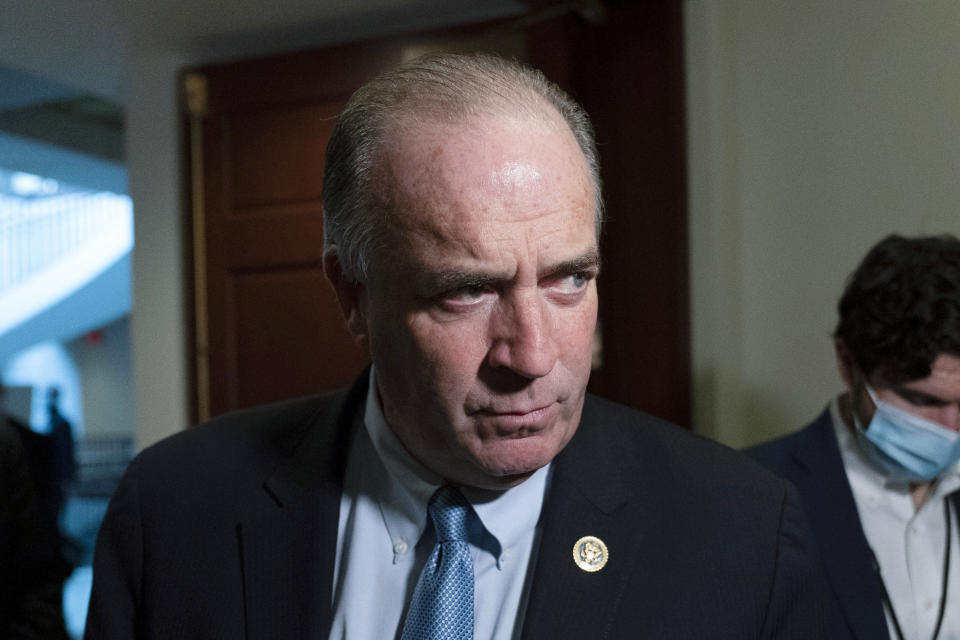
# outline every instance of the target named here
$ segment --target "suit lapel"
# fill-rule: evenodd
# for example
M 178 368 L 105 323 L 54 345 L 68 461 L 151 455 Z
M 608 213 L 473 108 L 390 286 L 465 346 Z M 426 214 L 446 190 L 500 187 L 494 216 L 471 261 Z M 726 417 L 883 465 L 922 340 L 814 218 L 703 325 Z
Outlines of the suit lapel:
M 307 425 L 300 440 L 289 455 L 282 457 L 275 470 L 264 482 L 263 489 L 269 496 L 268 507 L 239 524 L 237 531 L 241 544 L 246 619 L 248 640 L 266 640 L 276 638 L 327 638 L 332 620 L 331 604 L 341 490 L 348 449 L 366 392 L 368 376 L 364 373 L 350 391 Z
M 294 505 L 282 505 L 275 514 L 265 515 L 242 524 L 239 531 L 242 549 L 245 608 L 248 640 L 265 640 L 275 638 L 323 638 L 330 627 L 331 580 L 333 572 L 340 488 L 331 483 L 316 491 L 314 495 Z
M 617 512 L 631 496 L 609 438 L 605 437 L 596 419 L 588 417 L 589 399 L 578 432 L 566 448 L 555 460 L 549 491 L 541 518 L 541 538 L 521 637 L 527 639 L 575 637 L 603 638 L 613 619 L 622 592 L 631 573 L 643 535 L 643 531 L 625 526 L 617 517 Z M 600 571 L 588 572 L 581 569 L 574 562 L 573 552 L 575 543 L 583 536 L 596 536 L 607 545 L 609 561 Z
M 794 458 L 797 472 L 790 477 L 804 497 L 807 518 L 817 540 L 822 563 L 829 585 L 841 607 L 842 613 L 854 637 L 863 640 L 872 640 L 888 637 L 881 599 L 880 583 L 876 577 L 872 554 L 862 529 L 854 499 L 847 480 L 829 412 L 825 411 L 813 424 L 802 432 Z

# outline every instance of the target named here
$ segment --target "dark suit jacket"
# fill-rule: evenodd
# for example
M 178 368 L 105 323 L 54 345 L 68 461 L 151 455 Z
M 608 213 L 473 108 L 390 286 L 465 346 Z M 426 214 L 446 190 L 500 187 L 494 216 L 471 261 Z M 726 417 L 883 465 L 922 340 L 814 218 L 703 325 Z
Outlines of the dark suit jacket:
M 67 638 L 62 611 L 62 584 L 71 569 L 60 554 L 55 524 L 44 518 L 25 439 L 35 434 L 26 427 L 0 413 L 0 638 L 7 640 L 58 640 Z
M 628 409 L 588 397 L 578 432 L 558 458 L 542 514 L 542 536 L 523 627 L 523 637 L 540 639 L 589 638 L 819 638 L 822 613 L 820 585 L 808 535 L 792 488 L 735 452 Z M 134 461 L 113 499 L 97 543 L 87 639 L 174 638 L 274 639 L 327 638 L 332 617 L 331 593 L 341 487 L 349 441 L 366 394 L 365 378 L 348 392 L 245 411 L 181 433 L 146 450 Z M 588 574 L 575 566 L 572 554 L 574 542 L 584 535 L 595 535 L 607 543 L 610 560 L 602 570 Z
M 813 532 L 829 586 L 825 637 L 829 640 L 881 640 L 889 638 L 881 598 L 881 585 L 873 565 L 873 556 L 859 520 L 856 504 L 846 476 L 829 411 L 825 410 L 815 421 L 800 431 L 747 450 L 748 454 L 779 475 L 793 483 L 799 492 L 809 525 Z

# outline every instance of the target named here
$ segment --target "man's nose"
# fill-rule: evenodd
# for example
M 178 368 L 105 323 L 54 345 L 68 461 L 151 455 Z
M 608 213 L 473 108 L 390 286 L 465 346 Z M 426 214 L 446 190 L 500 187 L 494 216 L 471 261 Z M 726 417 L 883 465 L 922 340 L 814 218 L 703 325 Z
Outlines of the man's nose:
M 502 298 L 490 321 L 490 338 L 491 344 L 487 360 L 494 369 L 508 369 L 525 378 L 532 379 L 545 376 L 553 369 L 558 357 L 558 346 L 554 339 L 551 312 L 548 304 L 536 290 L 527 290 Z

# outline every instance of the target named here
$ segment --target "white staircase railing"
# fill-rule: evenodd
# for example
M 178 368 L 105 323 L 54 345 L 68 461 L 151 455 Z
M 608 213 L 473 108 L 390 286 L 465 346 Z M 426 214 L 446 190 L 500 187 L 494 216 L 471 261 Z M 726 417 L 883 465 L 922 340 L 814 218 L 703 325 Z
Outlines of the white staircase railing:
M 130 250 L 133 242 L 132 207 L 128 197 L 105 193 L 79 193 L 31 199 L 14 198 L 0 195 L 0 333 L 36 314 L 81 287 Z
M 68 254 L 84 246 L 97 236 L 127 224 L 130 213 L 129 199 L 109 193 L 71 194 L 30 200 L 0 196 L 0 293 L 22 282 Z

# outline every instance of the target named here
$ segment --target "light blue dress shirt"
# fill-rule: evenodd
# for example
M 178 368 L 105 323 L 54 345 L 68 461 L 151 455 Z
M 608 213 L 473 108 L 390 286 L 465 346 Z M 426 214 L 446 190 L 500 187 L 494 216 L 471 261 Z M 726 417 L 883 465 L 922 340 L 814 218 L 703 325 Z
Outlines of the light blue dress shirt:
M 396 637 L 421 570 L 435 543 L 432 528 L 427 527 L 427 501 L 444 480 L 414 460 L 385 423 L 376 390 L 375 371 L 371 371 L 363 428 L 358 430 L 349 454 L 340 509 L 333 596 L 334 618 L 330 636 L 332 640 L 379 640 Z M 549 466 L 540 469 L 523 483 L 504 492 L 463 489 L 476 515 L 468 524 L 475 575 L 475 639 L 508 640 L 519 637 L 538 538 L 538 523 L 549 476 Z

